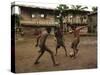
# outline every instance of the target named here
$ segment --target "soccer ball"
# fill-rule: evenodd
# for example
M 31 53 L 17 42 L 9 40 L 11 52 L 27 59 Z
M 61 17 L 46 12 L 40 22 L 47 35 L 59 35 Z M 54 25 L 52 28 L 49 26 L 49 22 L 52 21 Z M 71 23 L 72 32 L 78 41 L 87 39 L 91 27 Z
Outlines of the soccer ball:
M 70 52 L 69 55 L 70 57 L 74 57 L 74 52 Z

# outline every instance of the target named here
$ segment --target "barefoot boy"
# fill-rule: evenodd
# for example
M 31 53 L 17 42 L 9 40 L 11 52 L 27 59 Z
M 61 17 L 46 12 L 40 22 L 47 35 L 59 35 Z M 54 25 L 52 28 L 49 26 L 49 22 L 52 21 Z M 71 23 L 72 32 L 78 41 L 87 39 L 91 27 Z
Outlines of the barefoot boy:
M 40 58 L 41 58 L 45 51 L 47 51 L 51 56 L 52 61 L 54 66 L 58 66 L 58 64 L 56 64 L 53 54 L 53 53 L 46 45 L 46 41 L 49 34 L 51 30 L 49 29 L 51 28 L 46 28 L 48 29 L 44 29 L 38 37 L 37 40 L 37 44 L 35 45 L 40 47 L 40 52 L 39 50 L 40 54 L 36 60 L 34 64 L 38 64 L 40 62 L 38 62 Z
M 75 57 L 78 52 L 78 51 L 77 47 L 80 41 L 80 33 L 79 35 L 80 31 L 81 30 L 87 26 L 78 27 L 74 26 L 71 26 L 72 31 L 70 31 L 71 34 L 72 32 L 74 36 L 74 40 L 72 41 L 71 48 L 73 49 L 73 53 L 74 53 L 72 57 Z
M 67 52 L 63 39 L 63 34 L 60 28 L 56 28 L 55 31 L 55 35 L 57 42 L 56 50 L 56 54 L 54 55 L 57 55 L 58 48 L 60 48 L 62 46 L 63 47 L 65 51 L 65 55 L 67 56 Z

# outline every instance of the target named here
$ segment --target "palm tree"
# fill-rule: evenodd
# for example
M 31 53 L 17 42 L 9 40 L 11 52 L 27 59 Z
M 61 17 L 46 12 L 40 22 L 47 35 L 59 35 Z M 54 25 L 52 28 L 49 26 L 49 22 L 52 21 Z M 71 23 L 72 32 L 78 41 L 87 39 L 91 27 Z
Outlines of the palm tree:
M 95 7 L 92 7 L 93 12 L 96 12 L 97 11 L 97 7 L 93 6 Z
M 61 5 L 57 6 L 57 9 L 61 11 L 63 11 L 69 9 L 69 7 L 68 6 L 64 4 L 59 4 Z
M 64 15 L 63 14 L 65 10 L 69 9 L 69 7 L 68 6 L 64 4 L 59 4 L 61 5 L 57 6 L 57 8 L 60 12 L 59 11 L 59 16 L 60 26 L 62 30 L 63 28 L 63 19 Z
M 88 7 L 87 6 L 83 7 L 82 5 L 72 5 L 71 8 L 72 10 L 81 11 L 85 11 L 83 10 L 88 9 Z M 77 12 L 73 12 L 73 18 L 76 17 Z M 81 14 L 81 19 L 83 19 L 82 16 Z M 73 19 L 72 20 L 73 22 Z M 75 18 L 75 20 L 76 20 L 76 19 Z
M 73 5 L 72 4 L 71 9 L 76 10 L 81 10 L 88 9 L 88 7 L 87 6 L 83 7 L 80 5 Z

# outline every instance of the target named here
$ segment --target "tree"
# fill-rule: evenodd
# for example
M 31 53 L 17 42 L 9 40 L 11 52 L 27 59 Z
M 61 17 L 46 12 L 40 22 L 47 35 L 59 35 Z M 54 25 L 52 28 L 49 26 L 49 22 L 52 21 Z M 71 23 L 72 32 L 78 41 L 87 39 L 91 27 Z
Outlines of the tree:
M 93 6 L 95 7 L 92 7 L 93 12 L 96 12 L 97 11 L 97 7 Z
M 59 4 L 61 5 L 57 6 L 57 9 L 61 11 L 63 11 L 69 9 L 69 7 L 68 6 L 64 4 Z
M 85 11 L 84 10 L 89 8 L 86 6 L 83 7 L 82 5 L 72 5 L 71 8 L 72 10 L 76 10 L 78 12 L 73 12 L 73 18 L 76 17 L 76 14 L 81 11 Z M 83 19 L 82 16 L 81 14 L 81 19 Z M 73 19 L 72 20 L 73 22 Z M 75 18 L 75 20 L 76 20 L 76 19 Z
M 72 4 L 71 9 L 76 10 L 84 10 L 89 8 L 87 6 L 83 7 L 80 5 L 73 5 Z
M 63 14 L 65 10 L 69 9 L 69 7 L 68 6 L 64 4 L 59 4 L 61 5 L 57 6 L 57 8 L 60 12 L 59 13 L 59 18 L 60 24 L 60 28 L 63 29 L 63 16 L 64 18 Z

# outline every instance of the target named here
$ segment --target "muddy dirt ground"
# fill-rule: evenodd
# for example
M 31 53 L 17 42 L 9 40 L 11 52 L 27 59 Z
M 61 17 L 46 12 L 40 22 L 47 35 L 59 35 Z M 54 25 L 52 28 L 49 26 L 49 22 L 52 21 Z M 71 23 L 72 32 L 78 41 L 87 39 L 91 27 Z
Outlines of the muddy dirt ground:
M 34 36 L 32 37 L 24 37 L 24 39 L 22 40 L 17 40 L 16 42 L 15 59 L 16 65 L 15 63 L 16 67 L 16 72 L 30 72 L 45 71 L 49 71 L 62 70 L 66 70 L 83 69 L 87 69 L 96 68 L 97 66 L 97 38 L 94 36 L 82 36 L 81 39 L 80 43 L 78 47 L 79 49 L 79 53 L 78 53 L 76 58 L 74 59 L 70 58 L 69 56 L 66 57 L 64 53 L 64 49 L 62 48 L 61 47 L 58 51 L 58 55 L 56 56 L 54 56 L 56 60 L 56 62 L 60 64 L 59 66 L 53 66 L 52 61 L 49 54 L 46 51 L 40 60 L 40 63 L 38 65 L 34 65 L 34 63 L 36 59 L 39 54 L 38 52 L 39 48 L 37 47 L 35 47 L 36 42 L 36 38 Z M 53 52 L 55 54 L 56 41 L 55 41 L 53 36 L 49 36 L 51 37 L 48 37 L 47 44 L 48 46 Z M 69 35 L 65 35 L 64 37 L 64 41 L 66 46 L 67 52 L 68 50 L 68 56 L 69 54 L 71 50 L 70 46 L 73 38 Z

